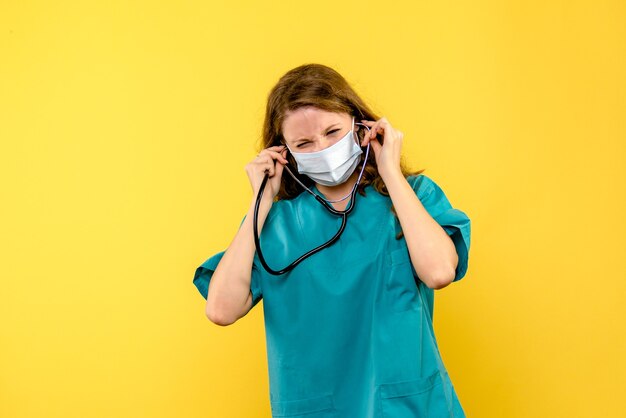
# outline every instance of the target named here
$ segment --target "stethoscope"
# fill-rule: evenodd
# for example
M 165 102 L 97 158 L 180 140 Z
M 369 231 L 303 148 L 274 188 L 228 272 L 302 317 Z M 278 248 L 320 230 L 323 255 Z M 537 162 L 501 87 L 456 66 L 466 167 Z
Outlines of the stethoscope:
M 340 227 L 336 234 L 329 240 L 299 257 L 286 267 L 280 270 L 273 270 L 267 263 L 262 252 L 259 238 L 258 225 L 258 213 L 263 193 L 269 177 L 268 171 L 266 169 L 255 203 L 253 224 L 255 245 L 258 256 L 261 263 L 267 272 L 274 275 L 281 275 L 290 271 L 307 258 L 336 242 L 343 232 L 347 223 L 347 216 L 354 208 L 356 193 L 360 184 L 368 158 L 370 149 L 370 143 L 368 143 L 362 167 L 356 183 L 349 194 L 340 199 L 334 200 L 327 200 L 312 191 L 295 176 L 287 166 L 283 166 L 287 171 L 297 182 L 332 214 L 342 217 L 342 222 Z M 337 210 L 329 203 L 335 203 L 344 200 L 350 196 L 348 207 L 342 211 Z M 361 123 L 355 122 L 355 124 L 362 125 L 370 132 L 370 128 L 366 125 Z

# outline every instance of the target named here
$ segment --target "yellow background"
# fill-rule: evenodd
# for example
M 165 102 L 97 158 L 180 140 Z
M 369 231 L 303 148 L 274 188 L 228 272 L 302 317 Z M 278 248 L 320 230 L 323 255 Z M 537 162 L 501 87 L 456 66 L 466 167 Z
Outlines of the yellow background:
M 625 222 L 626 8 L 624 1 L 523 1 L 407 2 L 322 1 L 312 2 L 158 2 L 140 1 L 72 2 L 4 1 L 0 3 L 1 272 L 0 305 L 0 417 L 270 417 L 262 303 L 231 327 L 218 327 L 204 317 L 204 300 L 191 283 L 196 266 L 229 244 L 253 196 L 243 167 L 256 153 L 267 93 L 284 72 L 302 63 L 319 62 L 339 70 L 374 109 L 405 133 L 404 153 L 411 168 L 422 168 L 473 221 L 469 270 L 465 279 L 435 293 L 435 329 L 443 358 L 468 417 L 623 417 L 626 406 L 626 326 Z

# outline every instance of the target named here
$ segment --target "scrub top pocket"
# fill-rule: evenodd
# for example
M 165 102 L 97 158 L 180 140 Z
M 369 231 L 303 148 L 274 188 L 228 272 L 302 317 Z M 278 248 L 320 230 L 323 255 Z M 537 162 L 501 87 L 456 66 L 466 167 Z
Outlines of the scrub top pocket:
M 418 292 L 416 279 L 414 275 L 410 258 L 408 248 L 402 247 L 391 251 L 389 255 L 389 263 L 385 281 L 389 304 L 389 310 L 393 312 L 401 312 L 416 308 L 418 304 Z
M 337 418 L 338 416 L 334 404 L 332 394 L 327 394 L 311 398 L 288 401 L 271 401 L 272 418 L 280 417 L 303 418 Z
M 438 371 L 424 378 L 400 382 L 383 384 L 380 385 L 380 397 L 382 417 L 387 418 L 405 417 L 436 418 L 449 418 L 451 414 L 447 407 L 448 403 L 446 397 L 440 372 Z

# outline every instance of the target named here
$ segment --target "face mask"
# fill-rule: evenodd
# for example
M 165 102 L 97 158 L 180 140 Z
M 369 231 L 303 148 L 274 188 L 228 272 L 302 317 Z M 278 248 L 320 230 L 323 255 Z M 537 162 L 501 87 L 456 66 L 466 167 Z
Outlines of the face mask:
M 352 174 L 356 168 L 359 162 L 359 157 L 363 152 L 357 142 L 358 138 L 355 139 L 354 130 L 354 117 L 352 117 L 352 129 L 341 139 L 333 145 L 318 152 L 304 153 L 299 153 L 290 151 L 296 161 L 299 173 L 306 175 L 316 182 L 323 185 L 329 186 L 333 186 L 341 184 L 347 180 Z

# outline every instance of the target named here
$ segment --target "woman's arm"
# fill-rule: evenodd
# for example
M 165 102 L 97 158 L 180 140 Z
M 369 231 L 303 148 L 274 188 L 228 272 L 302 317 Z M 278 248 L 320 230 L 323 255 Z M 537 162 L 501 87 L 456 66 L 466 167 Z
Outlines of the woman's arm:
M 218 264 L 209 284 L 208 294 L 206 306 L 206 315 L 213 323 L 224 326 L 231 324 L 248 313 L 252 306 L 252 297 L 250 288 L 253 259 L 256 250 L 253 235 L 254 202 L 253 201 L 247 214 L 237 233 Z M 259 210 L 259 229 L 261 231 L 273 202 L 264 195 Z
M 283 166 L 287 163 L 285 146 L 274 146 L 262 150 L 256 158 L 246 165 L 246 171 L 249 178 L 253 193 L 253 198 L 248 213 L 233 240 L 225 252 L 217 266 L 209 284 L 205 311 L 208 318 L 213 322 L 219 325 L 230 325 L 248 313 L 252 306 L 251 281 L 253 261 L 256 249 L 254 242 L 253 230 L 254 209 L 259 189 L 266 172 L 269 176 L 261 201 L 258 215 L 260 232 L 273 204 L 274 199 L 280 188 Z
M 362 146 L 370 142 L 375 154 L 379 172 L 387 188 L 400 222 L 407 244 L 412 264 L 418 276 L 429 288 L 440 289 L 448 285 L 454 280 L 458 257 L 454 243 L 445 230 L 431 217 L 402 173 L 400 163 L 403 133 L 393 128 L 387 119 L 383 117 L 377 121 L 361 121 L 370 127 L 370 131 L 365 135 Z M 379 133 L 384 135 L 382 145 L 377 137 Z
M 420 279 L 431 289 L 440 289 L 446 287 L 454 280 L 458 257 L 453 241 L 447 233 L 431 216 L 424 207 L 415 192 L 402 173 L 398 170 L 386 174 L 384 181 L 391 198 L 403 231 L 413 266 Z

